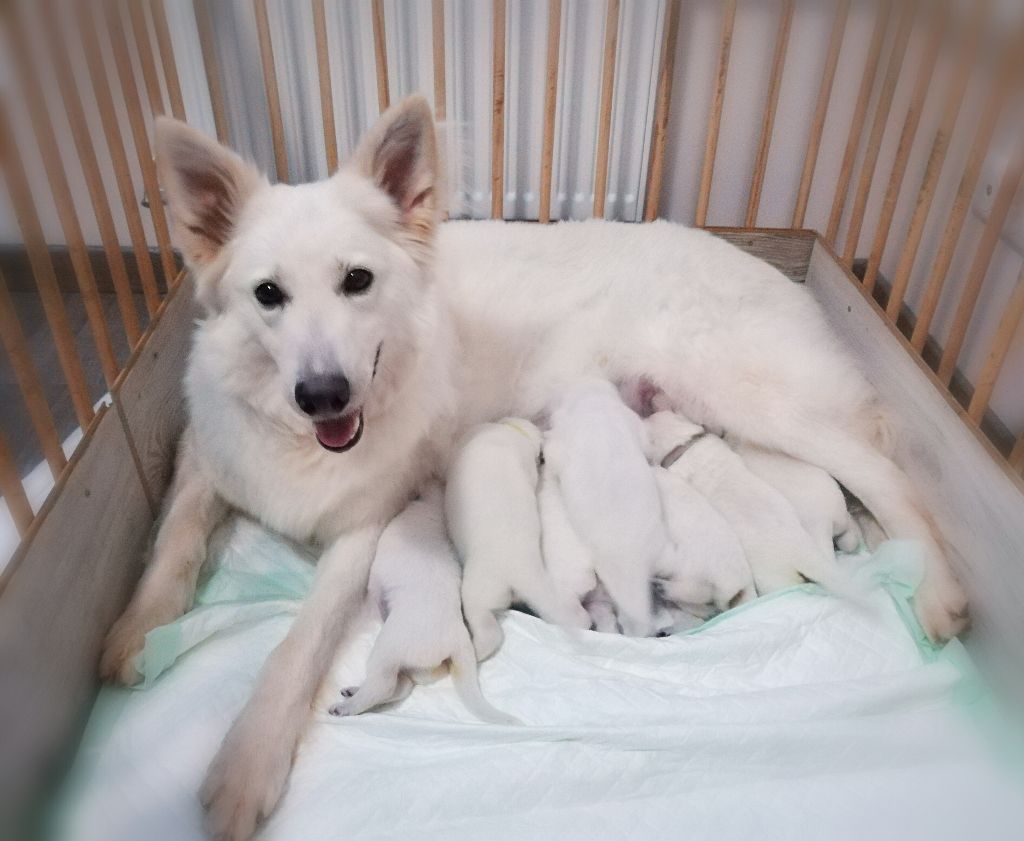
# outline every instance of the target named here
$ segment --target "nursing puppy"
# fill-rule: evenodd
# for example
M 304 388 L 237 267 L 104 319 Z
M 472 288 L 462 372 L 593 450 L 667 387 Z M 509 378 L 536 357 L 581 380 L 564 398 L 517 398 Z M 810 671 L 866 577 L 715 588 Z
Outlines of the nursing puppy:
M 492 656 L 504 637 L 494 613 L 522 600 L 544 620 L 564 626 L 590 629 L 591 619 L 580 603 L 557 590 L 542 561 L 537 493 L 542 435 L 535 425 L 523 419 L 511 418 L 499 423 L 483 424 L 467 435 L 452 460 L 447 479 L 445 510 L 449 533 L 463 565 L 462 605 L 478 660 Z
M 862 542 L 860 529 L 847 509 L 846 502 L 838 483 L 822 469 L 777 452 L 773 452 L 745 442 L 730 442 L 749 470 L 769 484 L 790 502 L 805 530 L 811 535 L 822 554 L 829 555 L 837 547 L 844 552 L 854 552 Z
M 615 388 L 606 380 L 586 379 L 572 385 L 554 402 L 545 447 L 545 467 L 559 487 L 569 522 L 591 553 L 595 571 L 614 604 L 622 632 L 631 636 L 649 636 L 654 632 L 650 585 L 657 565 L 668 544 L 658 488 L 646 459 L 647 435 L 642 420 L 624 404 Z
M 742 546 L 759 594 L 764 594 L 809 581 L 818 583 L 837 594 L 858 600 L 861 595 L 837 564 L 833 553 L 823 554 L 804 529 L 790 503 L 772 487 L 747 469 L 740 456 L 729 448 L 722 439 L 708 433 L 679 414 L 660 410 L 644 421 L 650 433 L 650 454 L 653 461 L 688 482 L 712 504 L 732 527 Z
M 405 699 L 415 684 L 436 681 L 448 667 L 456 690 L 466 707 L 483 721 L 501 724 L 519 723 L 516 719 L 495 709 L 484 698 L 479 687 L 476 655 L 462 616 L 460 594 L 461 577 L 459 565 L 444 528 L 443 492 L 435 481 L 382 531 L 369 579 L 369 597 L 378 604 L 384 623 L 370 654 L 363 684 L 341 691 L 347 699 L 332 706 L 328 712 L 337 716 L 357 715 L 381 705 Z

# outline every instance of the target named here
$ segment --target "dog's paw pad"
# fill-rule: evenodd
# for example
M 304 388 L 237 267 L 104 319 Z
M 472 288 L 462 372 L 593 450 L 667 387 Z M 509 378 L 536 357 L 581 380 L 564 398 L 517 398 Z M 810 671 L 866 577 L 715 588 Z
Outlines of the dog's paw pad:
M 331 716 L 342 717 L 349 715 L 346 703 L 337 703 L 328 708 L 328 712 Z
M 343 698 L 349 698 L 353 696 L 358 690 L 358 686 L 350 686 L 341 689 L 339 693 Z

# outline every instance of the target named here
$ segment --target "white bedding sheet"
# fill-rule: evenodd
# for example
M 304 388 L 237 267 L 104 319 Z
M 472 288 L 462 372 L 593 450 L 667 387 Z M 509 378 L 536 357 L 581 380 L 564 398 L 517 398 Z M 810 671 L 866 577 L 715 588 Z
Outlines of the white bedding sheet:
M 262 839 L 516 839 L 684 838 L 689 839 L 1018 839 L 1024 837 L 1024 807 L 1013 762 L 992 752 L 987 699 L 957 642 L 938 653 L 922 643 L 906 608 L 917 566 L 913 545 L 889 543 L 858 571 L 882 582 L 870 613 L 806 586 L 758 600 L 679 637 L 641 640 L 555 628 L 513 611 L 503 621 L 507 643 L 480 671 L 484 692 L 496 706 L 524 720 L 522 728 L 480 724 L 460 705 L 447 677 L 390 710 L 339 720 L 323 712 L 339 687 L 358 682 L 376 629 L 369 618 L 331 673 L 281 806 L 262 830 Z M 310 556 L 243 519 L 226 528 L 194 611 L 149 636 L 142 664 L 146 682 L 139 690 L 103 690 L 57 814 L 55 837 L 85 841 L 184 841 L 205 838 L 195 793 L 220 739 L 248 697 L 263 660 L 288 629 L 313 574 Z

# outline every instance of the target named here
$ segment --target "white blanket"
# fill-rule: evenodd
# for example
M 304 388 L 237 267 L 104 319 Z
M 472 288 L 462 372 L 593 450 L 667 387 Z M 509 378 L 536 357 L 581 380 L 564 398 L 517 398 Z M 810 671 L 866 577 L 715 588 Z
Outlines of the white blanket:
M 324 713 L 339 687 L 358 682 L 376 629 L 368 619 L 331 673 L 281 806 L 263 829 L 262 839 L 515 839 L 824 839 L 1007 839 L 1024 837 L 1024 808 L 1013 772 L 994 755 L 982 721 L 988 701 L 957 642 L 938 653 L 922 642 L 907 605 L 917 566 L 912 545 L 888 544 L 858 572 L 881 582 L 872 613 L 822 594 L 812 586 L 797 588 L 736 609 L 687 634 L 661 639 L 637 639 L 560 629 L 512 611 L 503 622 L 507 643 L 480 671 L 484 692 L 495 705 L 525 721 L 521 728 L 479 724 L 459 703 L 448 679 L 420 689 L 394 709 L 340 720 Z M 223 734 L 246 700 L 265 657 L 286 633 L 313 575 L 309 556 L 243 519 L 225 529 L 194 611 L 148 637 L 142 665 L 147 682 L 137 690 L 103 690 L 58 810 L 55 837 L 80 841 L 186 841 L 205 838 L 195 793 Z

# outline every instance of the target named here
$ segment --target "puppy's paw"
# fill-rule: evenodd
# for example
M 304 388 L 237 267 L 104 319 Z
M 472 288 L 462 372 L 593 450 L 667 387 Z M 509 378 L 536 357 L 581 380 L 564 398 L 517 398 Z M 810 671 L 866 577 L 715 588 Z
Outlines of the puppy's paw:
M 966 630 L 969 625 L 968 599 L 960 586 L 952 577 L 934 578 L 927 576 L 914 597 L 915 610 L 925 632 L 933 642 L 939 643 L 947 641 Z
M 350 705 L 344 701 L 343 702 L 339 702 L 332 705 L 328 708 L 328 713 L 333 716 L 339 717 L 343 717 L 351 715 Z
M 153 627 L 135 612 L 128 611 L 114 624 L 105 639 L 99 669 L 100 677 L 105 681 L 126 686 L 134 685 L 141 680 L 141 676 L 135 666 L 135 660 L 144 648 L 146 634 Z
M 339 693 L 342 697 L 347 698 L 351 698 L 358 690 L 359 686 L 347 686 L 349 687 L 342 688 Z

